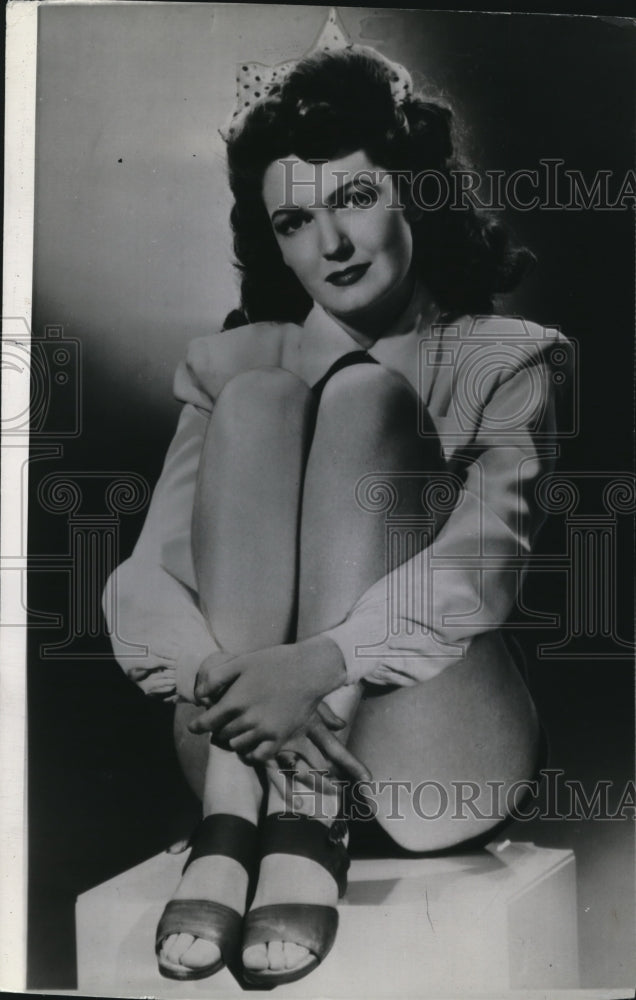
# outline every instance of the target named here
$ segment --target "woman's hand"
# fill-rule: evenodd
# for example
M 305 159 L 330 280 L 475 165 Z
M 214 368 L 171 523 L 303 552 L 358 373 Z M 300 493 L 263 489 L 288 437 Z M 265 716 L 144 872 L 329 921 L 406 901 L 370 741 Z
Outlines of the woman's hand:
M 190 723 L 190 730 L 196 733 L 211 732 L 215 742 L 226 745 L 251 761 L 263 762 L 274 757 L 293 734 L 307 732 L 311 720 L 315 739 L 334 751 L 334 747 L 329 738 L 336 739 L 324 724 L 324 719 L 315 716 L 316 709 L 326 694 L 343 684 L 345 677 L 345 669 L 339 649 L 333 641 L 322 635 L 291 645 L 282 645 L 243 655 L 214 654 L 201 665 L 195 686 L 195 701 L 210 707 Z
M 372 775 L 368 769 L 337 737 L 334 733 L 345 728 L 346 723 L 340 718 L 324 702 L 319 705 L 307 724 L 305 734 L 297 734 L 287 743 L 283 747 L 276 758 L 280 768 L 295 771 L 301 779 L 310 776 L 314 786 L 320 775 L 326 772 L 327 778 L 345 775 L 355 782 L 372 780 Z

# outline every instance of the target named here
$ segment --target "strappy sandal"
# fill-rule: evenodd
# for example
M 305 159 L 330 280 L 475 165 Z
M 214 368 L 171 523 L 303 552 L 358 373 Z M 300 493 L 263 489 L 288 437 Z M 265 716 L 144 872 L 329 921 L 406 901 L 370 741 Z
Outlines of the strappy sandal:
M 338 926 L 338 912 L 335 907 L 297 903 L 277 903 L 250 910 L 245 919 L 243 942 L 243 950 L 258 944 L 265 944 L 271 941 L 289 941 L 305 947 L 310 953 L 306 962 L 292 969 L 280 970 L 250 970 L 243 968 L 243 978 L 251 985 L 271 987 L 296 981 L 307 975 L 321 963 L 333 946 Z M 330 828 L 312 817 L 275 814 L 267 817 L 263 824 L 261 835 L 261 858 L 273 854 L 287 854 L 305 857 L 322 865 L 333 877 L 337 884 L 339 899 L 345 894 L 347 883 L 347 872 L 350 862 L 344 843 L 347 831 L 346 822 L 337 819 Z
M 238 956 L 243 919 L 242 915 L 227 905 L 201 899 L 177 899 L 168 902 L 157 927 L 155 947 L 160 974 L 168 978 L 184 981 L 200 979 L 213 975 Z M 202 857 L 221 855 L 238 861 L 249 874 L 255 865 L 255 855 L 257 847 L 257 829 L 254 824 L 240 817 L 228 814 L 215 814 L 205 818 L 196 832 L 190 855 L 183 869 L 183 873 L 196 860 Z M 220 958 L 210 965 L 195 969 L 165 963 L 160 957 L 162 944 L 168 936 L 180 933 L 186 933 L 213 943 L 218 946 L 221 953 Z

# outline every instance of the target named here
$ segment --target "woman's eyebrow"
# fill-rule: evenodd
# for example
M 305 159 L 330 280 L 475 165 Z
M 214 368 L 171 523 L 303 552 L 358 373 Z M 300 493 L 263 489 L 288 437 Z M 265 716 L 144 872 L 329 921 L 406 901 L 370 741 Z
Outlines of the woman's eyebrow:
M 332 206 L 340 200 L 346 197 L 351 189 L 356 183 L 356 179 L 355 177 L 342 184 L 338 185 L 330 195 L 326 199 L 327 206 Z
M 352 189 L 361 189 L 366 192 L 376 187 L 378 182 L 376 175 L 367 170 L 355 174 L 346 182 L 336 187 L 332 193 L 325 200 L 326 207 L 331 207 L 339 201 L 345 199 Z
M 337 186 L 325 199 L 323 203 L 325 207 L 332 207 L 347 196 L 352 188 L 356 188 L 361 186 L 367 190 L 372 184 L 372 177 L 366 173 L 363 179 L 355 176 Z M 304 207 L 292 204 L 281 206 L 271 214 L 271 219 L 273 223 L 280 216 L 288 217 L 293 214 L 306 212 L 308 208 L 318 208 L 322 207 L 320 203 L 314 204 Z
M 288 217 L 291 215 L 302 213 L 304 210 L 299 207 L 292 204 L 288 206 L 283 206 L 275 210 L 271 215 L 271 221 L 274 222 L 280 217 Z

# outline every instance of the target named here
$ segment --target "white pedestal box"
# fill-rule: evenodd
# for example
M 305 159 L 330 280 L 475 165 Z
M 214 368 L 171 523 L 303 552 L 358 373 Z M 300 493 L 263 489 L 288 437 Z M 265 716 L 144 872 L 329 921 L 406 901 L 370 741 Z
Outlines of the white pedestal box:
M 348 893 L 339 907 L 340 925 L 335 947 L 320 967 L 303 981 L 276 988 L 276 996 L 317 998 L 450 997 L 481 993 L 491 998 L 511 990 L 572 989 L 578 986 L 575 860 L 572 851 L 535 848 L 532 844 L 500 841 L 477 853 L 434 858 L 354 861 L 351 866 Z M 167 980 L 157 972 L 154 950 L 154 933 L 162 909 L 177 883 L 186 856 L 163 853 L 79 896 L 76 907 L 79 993 L 96 996 L 183 998 L 239 996 L 244 991 L 227 969 L 208 979 L 183 983 Z

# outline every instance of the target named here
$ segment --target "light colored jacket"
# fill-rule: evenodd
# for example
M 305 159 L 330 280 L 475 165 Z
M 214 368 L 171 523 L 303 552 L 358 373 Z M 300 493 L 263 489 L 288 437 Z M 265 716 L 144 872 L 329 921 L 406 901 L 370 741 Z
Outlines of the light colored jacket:
M 553 469 L 556 452 L 555 400 L 567 375 L 568 340 L 557 330 L 508 316 L 465 317 L 452 324 L 434 325 L 417 313 L 370 347 L 369 354 L 384 367 L 402 375 L 413 387 L 435 426 L 448 464 L 449 482 L 461 485 L 457 501 L 432 543 L 373 585 L 357 602 L 345 620 L 326 632 L 342 650 L 349 684 L 363 678 L 372 683 L 406 685 L 425 681 L 464 654 L 473 636 L 504 625 L 514 605 L 537 531 L 545 518 L 536 490 L 539 480 Z M 314 386 L 338 358 L 359 347 L 347 332 L 317 304 L 303 324 L 259 323 L 193 340 L 175 375 L 174 392 L 184 406 L 136 548 L 109 578 L 104 595 L 104 608 L 116 657 L 127 675 L 150 695 L 192 701 L 195 675 L 203 659 L 219 647 L 199 609 L 191 549 L 190 525 L 200 452 L 214 403 L 224 384 L 239 372 L 263 366 L 280 366 Z

